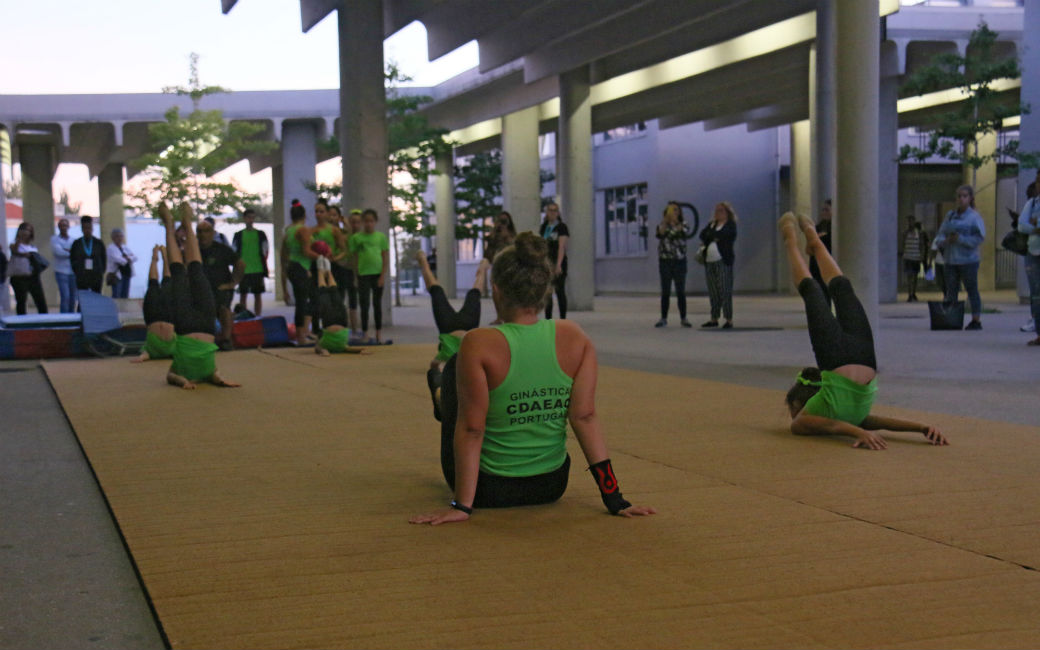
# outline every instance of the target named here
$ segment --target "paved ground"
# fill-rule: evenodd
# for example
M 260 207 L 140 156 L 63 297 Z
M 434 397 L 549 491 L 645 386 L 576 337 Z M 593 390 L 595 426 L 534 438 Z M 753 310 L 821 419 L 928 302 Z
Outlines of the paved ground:
M 88 648 L 161 648 L 165 646 L 114 523 L 88 465 L 43 373 L 34 362 L 0 362 L 0 577 L 0 649 L 37 647 Z M 983 316 L 984 331 L 931 332 L 925 303 L 882 305 L 876 338 L 882 378 L 879 403 L 1036 425 L 1039 421 L 1037 399 L 1040 374 L 1040 348 L 1026 348 L 1025 342 L 1034 336 L 1017 330 L 1028 318 L 1028 311 L 1011 291 L 983 295 L 986 306 L 998 311 Z M 656 297 L 597 297 L 595 311 L 571 314 L 595 340 L 603 364 L 784 390 L 798 369 L 813 363 L 800 302 L 795 296 L 736 296 L 734 331 L 681 329 L 673 307 L 669 327 L 655 330 L 659 303 Z M 401 343 L 430 342 L 432 352 L 434 336 L 427 298 L 408 295 L 394 314 L 394 325 L 385 335 Z M 697 325 L 706 319 L 707 298 L 690 298 L 690 319 Z M 291 308 L 276 304 L 267 312 L 291 315 Z M 779 398 L 776 404 L 755 404 L 748 407 L 783 410 Z M 491 301 L 484 301 L 484 321 L 491 319 Z M 98 399 L 117 399 L 98 388 Z M 696 396 L 678 396 L 694 404 Z

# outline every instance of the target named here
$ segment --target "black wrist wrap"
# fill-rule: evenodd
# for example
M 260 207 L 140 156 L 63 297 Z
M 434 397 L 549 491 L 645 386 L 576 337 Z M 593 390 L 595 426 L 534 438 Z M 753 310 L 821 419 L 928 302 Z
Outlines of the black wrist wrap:
M 606 459 L 589 467 L 600 491 L 603 502 L 610 513 L 614 515 L 632 505 L 624 499 L 619 489 L 617 481 L 613 471 L 610 459 Z

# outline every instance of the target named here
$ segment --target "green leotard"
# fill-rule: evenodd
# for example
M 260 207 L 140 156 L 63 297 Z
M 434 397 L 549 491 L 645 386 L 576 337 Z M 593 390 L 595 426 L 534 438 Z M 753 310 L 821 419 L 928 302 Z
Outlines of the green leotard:
M 154 333 L 149 331 L 146 335 L 146 340 L 142 350 L 147 353 L 150 359 L 160 359 L 173 357 L 177 342 L 176 336 L 171 340 L 167 341 L 160 338 Z
M 329 247 L 334 257 L 338 250 L 336 243 L 336 238 L 334 234 L 333 226 L 327 224 L 323 229 L 317 229 L 312 231 L 312 240 L 324 241 Z
M 503 383 L 489 392 L 489 404 L 484 441 L 481 451 L 480 470 L 502 476 L 531 476 L 559 469 L 566 457 L 566 424 L 573 380 L 564 373 L 557 361 L 555 343 L 555 321 L 543 320 L 531 325 L 503 324 L 497 327 L 505 336 L 510 348 L 510 367 Z
M 305 226 L 299 224 L 290 226 L 286 231 L 286 240 L 290 261 L 299 263 L 306 269 L 310 269 L 311 260 L 303 251 L 303 246 L 297 237 L 297 233 L 299 229 Z
M 822 378 L 820 390 L 804 404 L 802 412 L 809 414 L 842 421 L 858 426 L 869 414 L 877 392 L 877 377 L 864 386 L 842 375 L 826 370 L 821 372 Z
M 327 329 L 322 330 L 322 335 L 318 343 L 319 346 L 331 352 L 335 353 L 344 352 L 349 345 L 350 330 L 346 327 L 333 332 Z
M 461 344 L 461 338 L 449 333 L 441 333 L 439 337 L 438 351 L 436 356 L 436 360 L 445 362 L 458 352 Z
M 192 382 L 197 382 L 209 379 L 216 372 L 215 353 L 219 348 L 214 343 L 204 342 L 189 336 L 177 336 L 177 341 L 173 356 L 173 362 L 170 371 L 187 379 Z

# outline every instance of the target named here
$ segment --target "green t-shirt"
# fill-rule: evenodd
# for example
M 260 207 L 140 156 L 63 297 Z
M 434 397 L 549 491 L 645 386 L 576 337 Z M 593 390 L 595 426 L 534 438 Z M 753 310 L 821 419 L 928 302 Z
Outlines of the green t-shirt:
M 146 332 L 146 340 L 142 349 L 148 353 L 150 359 L 156 359 L 171 358 L 176 348 L 177 340 L 176 336 L 172 339 L 167 341 L 162 339 L 152 332 Z
M 259 241 L 259 231 L 247 228 L 240 232 L 241 248 L 241 258 L 245 263 L 245 273 L 262 273 L 264 269 L 261 257 Z
M 443 333 L 439 335 L 438 353 L 435 358 L 439 361 L 447 361 L 458 352 L 461 344 L 461 338 L 449 333 Z
M 481 450 L 480 469 L 491 474 L 514 477 L 538 475 L 558 469 L 566 459 L 566 425 L 573 381 L 559 366 L 555 346 L 555 320 L 543 320 L 531 325 L 503 324 L 497 327 L 506 337 L 510 350 L 510 367 L 502 384 L 489 392 L 489 404 L 484 441 Z
M 318 343 L 319 346 L 333 353 L 344 352 L 349 345 L 350 330 L 347 328 L 343 328 L 334 332 L 324 329 L 321 337 Z
M 858 426 L 869 414 L 877 392 L 877 377 L 864 386 L 842 375 L 829 371 L 822 371 L 821 389 L 805 403 L 802 412 L 812 415 L 843 421 Z
M 177 341 L 173 356 L 173 361 L 170 371 L 193 382 L 208 380 L 216 370 L 215 359 L 215 352 L 219 349 L 216 344 L 202 341 L 189 336 L 177 336 Z
M 286 239 L 289 256 L 291 262 L 297 262 L 306 269 L 310 267 L 311 260 L 303 251 L 303 245 L 297 236 L 298 229 L 307 227 L 302 225 L 292 225 L 286 231 Z
M 389 241 L 384 233 L 376 231 L 372 233 L 361 232 L 352 235 L 348 241 L 350 252 L 358 255 L 358 275 L 381 275 L 383 266 L 382 251 L 389 251 Z

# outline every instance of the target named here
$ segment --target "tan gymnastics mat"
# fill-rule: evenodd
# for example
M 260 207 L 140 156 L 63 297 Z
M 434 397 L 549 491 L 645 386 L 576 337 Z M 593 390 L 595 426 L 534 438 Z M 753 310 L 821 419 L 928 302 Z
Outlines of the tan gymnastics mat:
M 878 412 L 930 420 L 943 428 L 954 445 L 933 449 L 915 435 L 891 435 L 888 451 L 852 450 L 846 440 L 795 437 L 787 432 L 781 392 L 602 367 L 598 402 L 621 487 L 632 501 L 659 507 L 658 516 L 631 520 L 607 516 L 573 440 L 571 484 L 561 502 L 542 507 L 478 511 L 469 523 L 432 528 L 407 524 L 408 516 L 443 506 L 450 496 L 438 469 L 438 433 L 423 375 L 434 346 L 394 345 L 365 356 L 316 357 L 310 350 L 241 351 L 217 356 L 223 374 L 246 385 L 234 390 L 205 386 L 191 393 L 164 385 L 165 362 L 130 365 L 125 360 L 49 361 L 45 367 L 110 504 L 172 648 L 837 648 L 957 648 L 1040 647 L 1040 558 L 1040 428 L 878 407 Z

